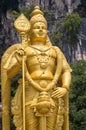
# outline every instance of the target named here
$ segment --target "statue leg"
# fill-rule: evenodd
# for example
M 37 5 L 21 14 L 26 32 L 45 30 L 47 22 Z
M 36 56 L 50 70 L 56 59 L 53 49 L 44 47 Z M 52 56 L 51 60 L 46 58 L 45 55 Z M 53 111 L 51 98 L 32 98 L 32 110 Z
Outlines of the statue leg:
M 39 122 L 37 117 L 35 115 L 33 109 L 30 109 L 27 105 L 26 110 L 26 130 L 38 130 L 38 126 Z

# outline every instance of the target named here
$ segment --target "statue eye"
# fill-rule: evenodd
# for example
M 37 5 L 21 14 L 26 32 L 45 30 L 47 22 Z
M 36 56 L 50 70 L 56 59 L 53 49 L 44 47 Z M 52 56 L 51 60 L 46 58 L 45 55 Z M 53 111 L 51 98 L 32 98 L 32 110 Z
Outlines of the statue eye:
M 40 27 L 36 25 L 36 26 L 33 27 L 33 29 L 39 29 Z
M 38 27 L 34 27 L 33 29 L 38 29 Z
M 47 28 L 44 26 L 41 28 L 46 30 Z

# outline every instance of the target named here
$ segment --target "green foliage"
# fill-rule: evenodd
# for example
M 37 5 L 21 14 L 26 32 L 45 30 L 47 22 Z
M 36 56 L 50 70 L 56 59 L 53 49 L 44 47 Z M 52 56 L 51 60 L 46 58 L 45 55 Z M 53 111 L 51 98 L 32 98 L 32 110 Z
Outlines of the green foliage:
M 60 42 L 60 45 L 64 43 L 69 43 L 70 47 L 74 47 L 77 43 L 77 35 L 79 31 L 81 23 L 82 23 L 82 18 L 78 15 L 80 14 L 67 14 L 64 19 L 62 19 L 56 22 L 56 26 L 55 24 L 56 29 L 52 32 L 51 36 L 53 41 L 55 44 L 56 45 L 58 45 Z
M 34 6 L 33 5 L 28 7 L 29 8 L 25 8 L 23 5 L 23 7 L 19 9 L 18 4 L 19 6 L 19 4 L 18 0 L 14 1 L 16 0 L 1 0 L 0 3 L 0 8 L 1 6 L 0 11 L 1 14 L 0 15 L 4 13 L 6 13 L 6 11 L 10 9 L 11 11 L 12 9 L 12 16 L 13 14 L 15 18 L 19 16 L 21 14 L 19 13 L 24 13 L 24 14 L 28 19 L 29 17 L 29 16 L 32 11 Z M 22 1 L 21 0 L 21 2 L 22 2 Z
M 12 16 L 15 17 L 15 20 L 22 12 L 29 20 L 30 16 L 30 15 L 34 7 L 35 6 L 31 6 L 28 8 L 24 8 L 22 7 L 19 11 L 13 10 L 11 12 Z
M 28 19 L 30 16 L 30 15 L 34 8 L 34 6 L 30 6 L 29 8 L 21 8 L 19 12 L 19 13 L 23 13 Z
M 55 26 L 56 29 L 51 33 L 51 36 L 53 43 L 61 49 L 62 49 L 62 44 L 64 32 L 63 31 L 63 19 L 62 19 L 58 21 L 56 21 Z
M 53 21 L 54 17 L 53 13 L 54 15 L 54 11 L 50 10 L 44 10 L 46 11 L 42 11 L 44 12 L 44 16 L 46 17 L 47 21 Z
M 85 110 L 86 106 L 86 61 L 76 61 L 78 62 L 74 62 L 71 64 L 72 70 L 73 68 L 72 79 L 72 83 L 70 93 L 70 125 L 72 130 L 85 130 L 86 126 L 86 108 Z
M 80 14 L 75 13 L 77 14 L 70 14 L 66 15 L 64 22 L 64 29 L 66 37 L 65 38 L 67 39 L 64 39 L 72 45 L 72 46 L 76 44 L 77 42 L 77 36 L 80 26 L 82 22 L 82 18 L 78 15 Z

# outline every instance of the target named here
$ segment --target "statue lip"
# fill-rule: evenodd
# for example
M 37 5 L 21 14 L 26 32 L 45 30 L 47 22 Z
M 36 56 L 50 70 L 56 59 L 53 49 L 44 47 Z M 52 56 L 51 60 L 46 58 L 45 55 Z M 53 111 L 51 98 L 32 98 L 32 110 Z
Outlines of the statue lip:
M 42 31 L 44 30 L 39 30 L 39 34 L 38 32 L 39 35 L 46 34 Z

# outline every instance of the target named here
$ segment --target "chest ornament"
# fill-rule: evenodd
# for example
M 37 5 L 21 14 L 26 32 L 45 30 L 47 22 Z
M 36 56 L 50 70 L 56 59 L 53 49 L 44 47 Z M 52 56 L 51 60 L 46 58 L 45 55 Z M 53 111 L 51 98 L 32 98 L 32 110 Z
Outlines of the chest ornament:
M 33 53 L 36 58 L 37 56 L 37 60 L 40 66 L 40 68 L 44 69 L 46 68 L 50 65 L 50 61 L 52 57 L 54 61 L 55 57 L 53 54 L 51 46 L 47 47 L 43 47 L 29 46 L 33 49 Z
M 50 58 L 50 56 L 42 53 L 42 54 L 37 55 L 37 59 L 39 63 L 41 68 L 45 69 L 48 65 Z

